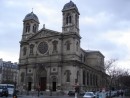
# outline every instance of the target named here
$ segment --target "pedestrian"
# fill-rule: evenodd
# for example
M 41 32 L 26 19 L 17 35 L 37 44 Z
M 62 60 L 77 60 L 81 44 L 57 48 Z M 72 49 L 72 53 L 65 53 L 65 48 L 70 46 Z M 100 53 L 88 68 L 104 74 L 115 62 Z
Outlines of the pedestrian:
M 120 95 L 123 97 L 124 93 L 125 92 L 121 91 Z
M 100 90 L 99 94 L 99 98 L 102 98 L 102 92 Z
M 13 97 L 13 98 L 17 98 L 16 90 L 14 90 Z
M 79 97 L 78 96 L 79 90 L 79 86 L 76 86 L 75 89 L 75 98 Z
M 117 98 L 120 94 L 119 91 L 117 91 Z

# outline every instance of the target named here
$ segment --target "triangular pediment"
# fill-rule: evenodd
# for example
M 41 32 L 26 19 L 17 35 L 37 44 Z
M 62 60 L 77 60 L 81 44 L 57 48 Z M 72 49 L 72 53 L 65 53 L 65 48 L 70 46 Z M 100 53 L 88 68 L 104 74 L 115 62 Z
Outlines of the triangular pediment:
M 37 33 L 28 39 L 30 40 L 42 38 L 47 37 L 56 36 L 54 35 L 59 35 L 61 33 L 59 32 L 54 31 L 47 29 L 41 29 L 41 30 L 37 32 L 39 33 Z

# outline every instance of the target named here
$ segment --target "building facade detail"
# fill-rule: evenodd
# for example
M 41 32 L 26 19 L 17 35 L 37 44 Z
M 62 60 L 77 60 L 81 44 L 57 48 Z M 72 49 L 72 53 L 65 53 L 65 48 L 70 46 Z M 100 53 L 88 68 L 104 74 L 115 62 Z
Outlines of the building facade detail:
M 18 72 L 19 72 L 18 68 L 18 64 L 17 63 L 13 63 L 10 61 L 3 61 L 1 58 L 0 60 L 0 83 L 7 84 L 15 84 L 13 85 L 17 86 L 18 76 Z
M 108 75 L 105 74 L 104 67 L 104 57 L 100 51 L 87 51 L 81 48 L 80 44 L 81 36 L 80 38 L 79 27 L 79 15 L 80 15 L 77 7 L 71 0 L 69 3 L 65 4 L 62 10 L 63 19 L 62 22 L 63 22 L 62 27 L 62 32 L 59 32 L 48 29 L 44 27 L 42 29 L 38 30 L 39 25 L 39 21 L 37 16 L 32 12 L 26 15 L 23 21 L 23 32 L 22 39 L 20 42 L 20 46 L 19 67 L 20 69 L 19 74 L 18 85 L 22 87 L 24 89 L 29 91 L 34 90 L 36 90 L 39 85 L 41 91 L 46 91 L 52 89 L 52 91 L 62 90 L 66 91 L 75 89 L 74 88 L 74 84 L 77 83 L 80 85 L 80 89 L 83 90 L 95 90 L 103 87 L 106 86 L 99 83 Z

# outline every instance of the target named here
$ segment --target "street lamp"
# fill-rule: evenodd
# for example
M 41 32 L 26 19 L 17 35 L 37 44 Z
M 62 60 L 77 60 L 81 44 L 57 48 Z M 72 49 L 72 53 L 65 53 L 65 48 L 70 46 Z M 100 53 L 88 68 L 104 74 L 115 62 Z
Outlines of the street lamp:
M 15 81 L 14 86 L 15 84 L 15 90 L 16 88 L 17 83 L 16 80 L 16 75 L 15 77 Z
M 52 95 L 52 90 L 51 86 L 49 86 L 50 94 L 51 97 Z
M 39 98 L 40 86 L 40 85 L 38 85 L 38 96 Z

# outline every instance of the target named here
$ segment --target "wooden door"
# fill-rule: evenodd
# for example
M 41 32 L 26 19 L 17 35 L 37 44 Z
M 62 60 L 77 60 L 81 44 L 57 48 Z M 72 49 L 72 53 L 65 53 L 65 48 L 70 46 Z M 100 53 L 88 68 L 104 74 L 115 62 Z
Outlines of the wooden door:
M 46 89 L 46 77 L 40 77 L 40 84 L 39 82 L 40 86 L 40 91 L 45 91 Z

